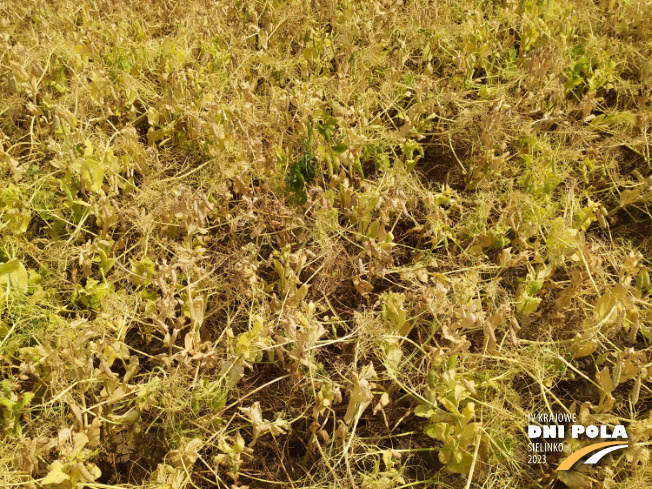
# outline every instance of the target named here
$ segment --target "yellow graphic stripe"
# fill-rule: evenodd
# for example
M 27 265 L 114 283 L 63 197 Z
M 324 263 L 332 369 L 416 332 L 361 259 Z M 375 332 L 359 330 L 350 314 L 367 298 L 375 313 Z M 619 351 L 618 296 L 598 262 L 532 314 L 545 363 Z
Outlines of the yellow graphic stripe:
M 615 441 L 613 442 L 606 442 L 590 445 L 579 450 L 575 452 L 568 457 L 558 466 L 557 471 L 562 470 L 568 470 L 581 458 L 585 455 L 589 453 L 605 447 L 621 444 L 623 444 L 623 441 Z

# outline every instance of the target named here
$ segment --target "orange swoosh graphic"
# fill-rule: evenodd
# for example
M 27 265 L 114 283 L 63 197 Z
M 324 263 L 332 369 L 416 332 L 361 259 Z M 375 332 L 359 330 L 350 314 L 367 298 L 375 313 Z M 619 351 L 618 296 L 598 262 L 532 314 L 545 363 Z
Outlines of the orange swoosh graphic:
M 623 441 L 616 441 L 614 442 L 606 442 L 590 445 L 583 448 L 575 452 L 568 457 L 558 466 L 557 471 L 562 470 L 568 470 L 581 458 L 585 455 L 596 450 L 606 447 L 619 444 L 623 444 Z

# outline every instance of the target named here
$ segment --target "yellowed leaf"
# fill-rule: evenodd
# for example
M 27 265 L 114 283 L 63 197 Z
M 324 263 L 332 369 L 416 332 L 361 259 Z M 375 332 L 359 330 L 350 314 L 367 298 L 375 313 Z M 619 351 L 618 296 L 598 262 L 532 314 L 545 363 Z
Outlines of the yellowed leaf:
M 56 486 L 70 479 L 70 476 L 63 471 L 64 467 L 65 467 L 63 463 L 58 460 L 56 460 L 48 466 L 49 471 L 45 478 L 40 482 L 45 486 L 49 485 Z
M 594 313 L 597 320 L 600 321 L 606 318 L 610 314 L 616 303 L 616 298 L 613 294 L 608 292 L 601 297 L 595 304 L 594 309 Z
M 608 367 L 604 367 L 597 375 L 597 380 L 599 384 L 605 393 L 611 393 L 615 388 Z
M 574 359 L 581 358 L 592 354 L 597 348 L 597 342 L 594 340 L 588 340 L 584 338 L 578 334 L 574 339 L 570 347 L 570 351 Z

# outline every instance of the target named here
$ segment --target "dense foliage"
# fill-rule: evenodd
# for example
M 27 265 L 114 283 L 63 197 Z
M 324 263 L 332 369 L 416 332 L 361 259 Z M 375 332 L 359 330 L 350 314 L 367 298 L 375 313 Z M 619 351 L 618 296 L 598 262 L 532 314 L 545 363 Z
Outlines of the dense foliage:
M 651 169 L 652 79 L 652 4 L 651 0 L 352 1 L 0 0 L 0 486 L 49 489 L 94 488 L 323 487 L 390 488 L 424 487 L 647 488 L 652 482 L 649 454 L 652 435 Z M 566 472 L 554 471 L 565 453 L 549 454 L 546 464 L 528 464 L 527 416 L 532 412 L 576 413 L 583 424 L 627 424 L 631 445 L 600 464 Z M 568 442 L 567 451 L 591 441 Z

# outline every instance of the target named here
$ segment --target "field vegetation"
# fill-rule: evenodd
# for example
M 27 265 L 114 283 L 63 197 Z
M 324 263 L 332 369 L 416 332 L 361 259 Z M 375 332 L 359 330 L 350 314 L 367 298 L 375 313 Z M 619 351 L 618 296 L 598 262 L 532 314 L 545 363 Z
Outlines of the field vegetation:
M 652 311 L 650 271 L 652 254 L 652 0 L 311 0 L 137 0 L 0 0 L 0 486 L 8 488 L 418 488 L 643 488 L 652 487 Z M 527 418 L 529 413 L 575 413 L 583 424 L 627 425 L 630 448 L 615 452 L 598 465 L 557 472 L 558 462 L 590 440 L 569 442 L 566 453 L 548 454 L 546 463 L 528 464 Z

